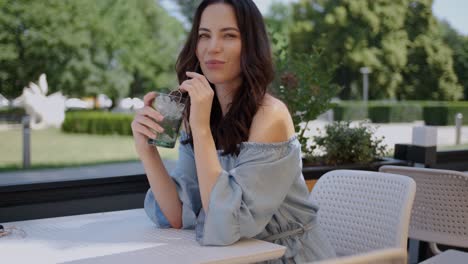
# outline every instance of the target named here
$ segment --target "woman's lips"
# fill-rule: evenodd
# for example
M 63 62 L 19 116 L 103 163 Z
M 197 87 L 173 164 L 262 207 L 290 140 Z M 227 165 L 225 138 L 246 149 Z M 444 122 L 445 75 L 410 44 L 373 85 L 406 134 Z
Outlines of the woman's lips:
M 216 60 L 207 60 L 209 61 L 205 61 L 205 63 L 208 69 L 219 69 L 223 67 L 225 63 L 224 61 Z

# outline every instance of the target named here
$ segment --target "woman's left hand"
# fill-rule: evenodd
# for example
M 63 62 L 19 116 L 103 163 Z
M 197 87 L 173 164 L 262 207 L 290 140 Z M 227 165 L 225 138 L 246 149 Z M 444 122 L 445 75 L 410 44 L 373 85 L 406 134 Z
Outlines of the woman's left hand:
M 180 86 L 179 89 L 183 92 L 188 92 L 190 99 L 191 103 L 190 110 L 190 117 L 189 121 L 190 125 L 192 131 L 205 130 L 210 131 L 210 120 L 211 110 L 214 94 L 214 92 L 205 76 L 194 72 L 187 72 L 186 75 L 192 79 L 185 80 Z

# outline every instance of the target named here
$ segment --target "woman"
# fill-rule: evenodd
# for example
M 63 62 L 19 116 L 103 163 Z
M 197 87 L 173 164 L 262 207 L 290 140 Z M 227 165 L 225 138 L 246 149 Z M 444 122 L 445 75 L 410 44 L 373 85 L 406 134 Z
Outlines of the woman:
M 184 47 L 179 56 L 176 68 L 180 84 L 179 90 L 188 94 L 190 102 L 186 112 L 176 169 L 168 174 L 156 149 L 146 143 L 148 137 L 155 137 L 151 129 L 162 132 L 162 128 L 156 123 L 164 118 L 149 105 L 156 95 L 151 92 L 144 97 L 145 107 L 137 113 L 132 125 L 136 148 L 145 168 L 150 185 L 145 201 L 145 210 L 151 220 L 160 228 L 195 228 L 197 241 L 202 245 L 229 245 L 244 237 L 260 239 L 287 246 L 286 254 L 278 263 L 310 261 L 332 257 L 336 254 L 316 224 L 316 208 L 307 201 L 308 191 L 301 173 L 301 162 L 300 145 L 296 137 L 292 120 L 287 108 L 283 103 L 266 92 L 267 87 L 273 79 L 273 68 L 269 43 L 262 17 L 252 0 L 204 0 L 196 11 L 192 30 Z

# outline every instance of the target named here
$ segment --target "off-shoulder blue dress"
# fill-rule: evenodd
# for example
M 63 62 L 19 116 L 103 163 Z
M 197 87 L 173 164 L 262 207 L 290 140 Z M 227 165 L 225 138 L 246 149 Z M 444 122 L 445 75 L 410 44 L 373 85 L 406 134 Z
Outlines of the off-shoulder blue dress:
M 204 212 L 200 196 L 193 149 L 190 144 L 179 144 L 179 158 L 175 168 L 170 174 L 176 184 L 179 197 L 182 203 L 182 220 L 184 229 L 196 229 L 196 240 L 202 245 L 228 245 L 237 241 L 241 238 L 255 238 L 286 246 L 287 250 L 283 258 L 269 262 L 274 263 L 298 263 L 318 260 L 335 257 L 334 250 L 318 225 L 316 218 L 318 208 L 307 200 L 309 193 L 302 174 L 301 147 L 296 135 L 287 141 L 278 143 L 262 143 L 244 142 L 240 144 L 240 154 L 223 156 L 219 150 L 218 155 L 223 170 L 213 188 L 211 193 L 208 212 Z M 168 221 L 160 209 L 150 188 L 144 202 L 144 208 L 149 218 L 160 228 L 170 228 Z M 180 138 L 185 138 L 184 133 Z

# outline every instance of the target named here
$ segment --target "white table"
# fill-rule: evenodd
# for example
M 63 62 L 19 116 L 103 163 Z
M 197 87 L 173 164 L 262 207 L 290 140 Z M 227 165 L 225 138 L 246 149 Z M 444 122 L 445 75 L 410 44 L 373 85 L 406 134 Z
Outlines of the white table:
M 125 263 L 247 263 L 279 258 L 284 254 L 286 248 L 275 244 L 253 239 L 242 240 L 230 246 L 222 247 L 202 247 L 195 240 L 194 230 L 157 229 L 147 217 L 143 209 L 130 210 L 33 220 L 3 223 L 5 228 L 17 227 L 17 230 L 7 237 L 0 237 L 0 263 L 74 263 L 78 264 L 91 263 L 110 263 L 114 264 Z

